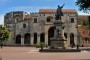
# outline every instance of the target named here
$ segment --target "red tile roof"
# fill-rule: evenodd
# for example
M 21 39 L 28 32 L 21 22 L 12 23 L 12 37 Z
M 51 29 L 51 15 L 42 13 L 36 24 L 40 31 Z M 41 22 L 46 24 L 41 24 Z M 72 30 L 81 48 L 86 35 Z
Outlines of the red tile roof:
M 41 9 L 40 8 L 39 13 L 55 13 L 56 11 L 56 9 Z M 77 11 L 73 9 L 62 9 L 62 12 L 65 13 L 77 13 Z
M 82 21 L 87 20 L 88 20 L 88 16 L 83 15 L 79 15 L 78 18 L 78 24 L 81 25 L 82 23 Z
M 81 15 L 79 15 L 78 18 L 78 20 L 87 20 L 88 18 L 88 16 L 83 15 L 85 16 Z

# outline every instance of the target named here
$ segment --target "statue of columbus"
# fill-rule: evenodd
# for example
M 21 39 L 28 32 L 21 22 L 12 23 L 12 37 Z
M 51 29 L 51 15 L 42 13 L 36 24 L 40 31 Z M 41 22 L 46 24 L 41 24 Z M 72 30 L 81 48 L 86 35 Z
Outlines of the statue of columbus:
M 64 5 L 65 5 L 64 3 L 63 6 L 60 6 L 58 4 L 58 7 L 56 11 L 55 18 L 57 20 L 61 20 L 61 16 L 63 16 L 62 9 Z

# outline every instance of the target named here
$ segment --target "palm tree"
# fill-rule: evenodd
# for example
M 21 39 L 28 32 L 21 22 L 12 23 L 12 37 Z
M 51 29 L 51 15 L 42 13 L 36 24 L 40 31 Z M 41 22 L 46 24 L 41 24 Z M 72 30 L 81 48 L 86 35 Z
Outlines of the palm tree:
M 9 39 L 11 35 L 10 32 L 10 30 L 6 28 L 2 25 L 0 25 L 0 45 L 2 49 L 3 43 L 3 42 Z

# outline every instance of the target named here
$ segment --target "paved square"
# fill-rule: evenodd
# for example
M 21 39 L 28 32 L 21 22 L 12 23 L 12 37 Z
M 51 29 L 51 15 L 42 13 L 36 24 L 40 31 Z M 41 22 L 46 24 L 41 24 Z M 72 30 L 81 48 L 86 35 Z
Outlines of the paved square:
M 81 52 L 69 53 L 70 52 L 66 53 L 59 53 L 61 52 L 57 53 L 41 53 L 37 51 L 40 49 L 33 47 L 3 47 L 2 51 L 0 48 L 0 56 L 2 56 L 2 60 L 71 60 L 76 59 L 77 60 L 86 59 L 84 60 L 89 59 L 90 59 L 90 52 L 84 51 L 85 52 Z

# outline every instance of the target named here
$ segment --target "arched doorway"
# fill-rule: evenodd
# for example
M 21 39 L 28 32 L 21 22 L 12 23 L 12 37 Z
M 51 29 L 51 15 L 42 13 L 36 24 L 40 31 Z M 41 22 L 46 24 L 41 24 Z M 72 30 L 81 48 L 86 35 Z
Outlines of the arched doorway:
M 43 33 L 41 33 L 40 38 L 40 42 L 45 42 L 45 34 Z
M 17 35 L 16 38 L 16 44 L 21 44 L 21 35 Z
M 34 33 L 34 44 L 38 43 L 37 42 L 37 33 Z
M 30 44 L 30 34 L 28 33 L 26 33 L 24 37 L 24 44 Z
M 50 45 L 50 38 L 53 38 L 54 36 L 54 27 L 50 27 L 52 28 L 49 28 L 48 33 L 48 45 Z
M 70 35 L 70 44 L 73 48 L 75 46 L 74 39 L 74 34 L 72 32 Z

